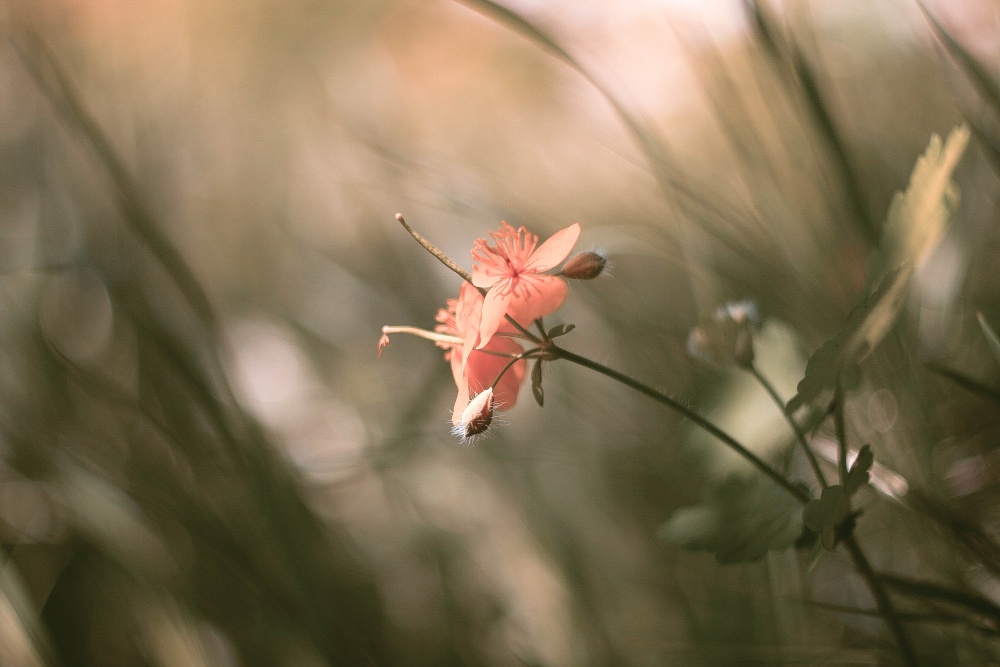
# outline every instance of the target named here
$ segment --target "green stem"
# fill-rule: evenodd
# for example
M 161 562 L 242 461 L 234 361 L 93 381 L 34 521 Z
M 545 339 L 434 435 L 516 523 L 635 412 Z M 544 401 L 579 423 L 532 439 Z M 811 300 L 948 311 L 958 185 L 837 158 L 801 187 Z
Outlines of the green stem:
M 878 610 L 889 627 L 896 639 L 905 664 L 911 667 L 917 667 L 918 663 L 915 651 L 911 643 L 908 635 L 882 583 L 853 535 L 849 535 L 842 541 L 848 550 L 856 568 L 866 582 L 875 599 Z
M 563 359 L 597 372 L 617 381 L 647 396 L 687 418 L 728 446 L 747 460 L 779 486 L 803 504 L 808 503 L 811 498 L 808 493 L 795 486 L 782 475 L 731 436 L 697 413 L 669 396 L 617 371 L 585 357 L 573 353 L 549 343 L 548 354 L 554 359 Z
M 799 444 L 806 456 L 817 479 L 823 488 L 829 486 L 815 454 L 811 449 L 802 430 L 787 409 L 784 402 L 773 386 L 754 364 L 749 365 L 750 371 L 779 408 L 793 431 Z
M 497 385 L 503 376 L 513 365 L 519 361 L 535 356 L 542 351 L 542 348 L 534 348 L 513 356 L 510 359 L 499 372 L 493 382 L 490 388 L 495 389 Z
M 841 486 L 846 486 L 848 472 L 846 431 L 844 413 L 844 393 L 839 376 L 835 387 L 834 400 L 834 419 L 838 445 L 838 463 L 839 482 Z

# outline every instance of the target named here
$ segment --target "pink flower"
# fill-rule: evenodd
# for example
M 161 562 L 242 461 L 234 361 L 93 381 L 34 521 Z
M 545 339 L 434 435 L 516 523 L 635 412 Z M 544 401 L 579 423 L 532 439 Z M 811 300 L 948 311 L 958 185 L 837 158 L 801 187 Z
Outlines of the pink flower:
M 473 260 L 482 263 L 473 267 L 472 276 L 476 287 L 489 288 L 478 324 L 476 350 L 489 345 L 508 314 L 519 323 L 526 325 L 535 319 L 555 312 L 566 299 L 568 287 L 561 277 L 544 274 L 563 262 L 571 251 L 581 232 L 579 222 L 559 231 L 538 247 L 538 235 L 531 234 L 523 227 L 516 229 L 503 221 L 499 230 L 490 233 L 494 246 L 484 239 L 477 239 L 472 252 Z
M 464 341 L 462 345 L 443 342 L 436 343 L 447 350 L 445 356 L 450 362 L 458 393 L 453 411 L 453 423 L 457 426 L 463 423 L 463 413 L 469 404 L 471 397 L 480 395 L 492 386 L 497 376 L 510 360 L 510 356 L 519 354 L 524 351 L 517 342 L 505 336 L 498 336 L 491 340 L 481 349 L 474 348 L 478 335 L 484 299 L 477 289 L 468 283 L 463 283 L 458 299 L 449 299 L 447 308 L 439 310 L 436 318 L 439 323 L 435 328 L 437 332 L 457 337 Z M 494 389 L 492 404 L 498 409 L 509 409 L 516 403 L 518 391 L 526 376 L 526 361 L 520 360 L 507 370 Z M 499 329 L 506 332 L 513 332 L 513 327 L 505 322 Z

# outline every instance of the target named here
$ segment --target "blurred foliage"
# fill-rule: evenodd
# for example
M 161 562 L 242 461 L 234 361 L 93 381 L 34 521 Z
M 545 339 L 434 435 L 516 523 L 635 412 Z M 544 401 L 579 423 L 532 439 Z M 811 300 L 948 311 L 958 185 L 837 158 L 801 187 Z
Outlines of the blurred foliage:
M 873 452 L 872 483 L 854 494 L 858 538 L 892 594 L 924 664 L 993 664 L 998 660 L 996 534 L 1000 529 L 999 368 L 978 322 L 1000 323 L 1000 149 L 1000 57 L 991 2 L 882 2 L 547 3 L 425 0 L 243 1 L 10 0 L 0 13 L 0 437 L 0 665 L 630 665 L 897 664 L 896 646 L 847 553 L 833 550 L 808 573 L 809 550 L 756 548 L 769 530 L 788 545 L 798 537 L 802 508 L 764 514 L 740 494 L 771 496 L 772 488 L 714 454 L 692 430 L 642 396 L 568 364 L 546 368 L 544 409 L 524 399 L 487 440 L 466 448 L 447 435 L 453 387 L 439 349 L 401 336 L 375 360 L 379 325 L 432 326 L 435 310 L 457 291 L 457 280 L 411 241 L 392 218 L 397 211 L 466 268 L 472 241 L 504 219 L 544 235 L 580 220 L 588 246 L 610 257 L 601 279 L 577 285 L 551 325 L 576 324 L 562 345 L 627 372 L 724 421 L 805 486 L 814 480 L 779 411 L 742 371 L 710 369 L 685 355 L 688 332 L 728 301 L 752 298 L 776 335 L 771 373 L 782 398 L 791 399 L 805 358 L 836 334 L 894 260 L 875 270 L 893 242 L 915 265 L 843 405 L 848 442 Z M 964 153 L 947 140 L 924 163 L 940 185 L 926 225 L 938 246 L 898 233 L 899 199 L 930 139 L 966 122 L 972 132 Z M 714 520 L 736 525 L 743 540 L 732 553 L 760 560 L 729 566 L 656 539 L 665 520 L 681 543 L 712 547 Z M 818 404 L 807 430 L 829 473 L 836 468 L 834 427 Z M 876 491 L 879 480 L 903 490 L 891 499 Z

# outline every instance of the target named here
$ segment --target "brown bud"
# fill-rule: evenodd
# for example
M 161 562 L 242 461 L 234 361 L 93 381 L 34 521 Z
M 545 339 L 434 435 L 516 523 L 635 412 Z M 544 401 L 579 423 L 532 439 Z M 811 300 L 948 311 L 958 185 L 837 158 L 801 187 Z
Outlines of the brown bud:
M 602 272 L 605 267 L 607 261 L 605 257 L 595 252 L 588 251 L 576 255 L 569 259 L 563 266 L 562 273 L 565 277 L 572 279 L 589 280 L 598 277 Z

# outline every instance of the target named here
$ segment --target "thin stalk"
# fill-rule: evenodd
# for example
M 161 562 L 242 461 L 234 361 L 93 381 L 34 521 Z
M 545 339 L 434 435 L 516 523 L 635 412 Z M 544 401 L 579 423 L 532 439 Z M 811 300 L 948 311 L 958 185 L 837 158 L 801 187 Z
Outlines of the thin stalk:
M 834 395 L 834 419 L 838 445 L 838 464 L 839 482 L 841 486 L 846 486 L 846 482 L 848 474 L 846 432 L 844 414 L 844 392 L 839 377 L 838 378 Z
M 896 639 L 905 664 L 911 667 L 917 667 L 918 663 L 915 651 L 900 618 L 896 612 L 894 606 L 883 585 L 860 546 L 853 535 L 849 535 L 842 540 L 849 552 L 856 568 L 866 582 L 875 599 L 879 612 L 889 627 Z
M 543 350 L 540 348 L 534 348 L 532 349 L 513 356 L 498 373 L 491 386 L 491 389 L 495 389 L 499 382 L 507 371 L 517 362 L 531 357 L 536 355 Z
M 393 326 L 387 325 L 382 327 L 382 333 L 386 335 L 400 333 L 412 335 L 439 343 L 443 343 L 451 345 L 462 345 L 464 341 L 460 338 L 456 336 L 410 326 Z
M 754 364 L 750 364 L 748 369 L 754 376 L 779 408 L 793 431 L 799 444 L 806 456 L 817 479 L 823 488 L 829 486 L 816 456 L 810 447 L 804 433 L 787 409 L 784 402 L 773 386 Z
M 647 396 L 687 418 L 728 446 L 747 460 L 774 482 L 803 504 L 808 503 L 811 499 L 808 493 L 795 486 L 782 475 L 731 436 L 697 413 L 669 396 L 650 387 L 626 375 L 590 359 L 565 350 L 550 343 L 547 352 L 554 359 L 563 359 L 597 372 L 621 383 Z

